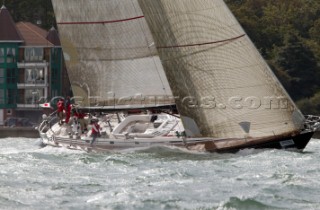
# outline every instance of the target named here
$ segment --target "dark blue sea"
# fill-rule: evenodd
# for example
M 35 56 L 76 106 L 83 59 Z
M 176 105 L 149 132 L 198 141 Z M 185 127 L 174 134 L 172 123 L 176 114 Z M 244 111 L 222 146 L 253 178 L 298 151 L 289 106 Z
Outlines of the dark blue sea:
M 274 150 L 244 150 L 234 154 L 216 154 L 192 152 L 182 149 L 162 147 L 148 148 L 141 150 L 128 150 L 121 152 L 91 153 L 80 151 L 49 147 L 40 148 L 39 139 L 7 138 L 0 140 L 0 209 L 37 209 L 41 210 L 50 209 L 114 209 L 119 210 L 142 209 L 148 210 L 161 209 L 213 209 L 226 210 L 241 209 L 246 210 L 273 209 L 320 209 L 320 140 L 313 139 L 303 153 Z

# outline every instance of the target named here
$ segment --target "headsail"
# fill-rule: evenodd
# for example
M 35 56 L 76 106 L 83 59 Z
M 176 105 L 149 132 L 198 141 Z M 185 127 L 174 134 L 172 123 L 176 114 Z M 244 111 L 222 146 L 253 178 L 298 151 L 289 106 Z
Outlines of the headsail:
M 75 96 L 82 100 L 82 106 L 93 106 L 97 105 L 98 107 L 124 105 L 157 105 L 173 103 L 172 94 L 155 47 L 154 42 L 140 8 L 136 0 L 110 0 L 106 1 L 96 0 L 52 0 L 53 5 L 67 65 L 69 77 L 72 84 L 72 88 Z
M 226 5 L 222 0 L 138 0 L 154 38 L 164 68 L 174 95 L 180 97 L 176 101 L 177 107 L 184 121 L 184 125 L 188 133 L 197 135 L 200 130 L 200 135 L 224 138 L 262 137 L 294 133 L 300 129 L 304 118 L 255 47 Z

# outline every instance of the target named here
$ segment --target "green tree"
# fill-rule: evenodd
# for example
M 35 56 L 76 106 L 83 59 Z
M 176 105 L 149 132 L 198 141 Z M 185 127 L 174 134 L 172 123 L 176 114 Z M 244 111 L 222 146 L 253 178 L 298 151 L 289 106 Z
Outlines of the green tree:
M 288 33 L 285 38 L 284 46 L 279 47 L 275 48 L 275 63 L 279 69 L 280 69 L 290 76 L 289 79 L 290 86 L 287 87 L 292 96 L 294 100 L 298 100 L 304 97 L 310 97 L 314 95 L 315 91 L 319 86 L 318 83 L 319 81 L 317 72 L 320 71 L 315 57 L 312 51 L 305 45 L 300 37 L 294 33 Z
M 10 12 L 13 18 L 16 22 L 22 21 L 26 21 L 34 23 L 47 30 L 56 25 L 52 6 L 51 1 L 52 0 L 6 0 L 5 5 Z
M 320 73 L 320 1 L 310 0 L 225 0 L 228 5 L 262 54 L 294 100 L 298 100 L 302 101 L 306 98 L 311 98 L 320 95 L 319 81 Z M 298 103 L 302 106 L 310 106 L 306 103 Z M 314 100 L 315 103 L 320 100 Z M 317 112 L 320 113 L 320 108 Z

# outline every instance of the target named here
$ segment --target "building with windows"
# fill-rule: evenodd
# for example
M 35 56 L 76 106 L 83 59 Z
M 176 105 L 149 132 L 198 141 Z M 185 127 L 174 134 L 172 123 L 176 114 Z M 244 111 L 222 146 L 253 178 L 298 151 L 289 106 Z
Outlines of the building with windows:
M 24 22 L 14 23 L 9 11 L 3 5 L 0 10 L 0 103 L 0 126 L 4 125 L 6 118 L 13 117 L 27 118 L 34 122 L 39 122 L 43 110 L 38 106 L 56 96 L 65 96 L 70 95 L 70 86 L 67 75 L 66 69 L 64 63 L 62 50 L 57 31 L 53 28 L 47 31 L 29 22 Z

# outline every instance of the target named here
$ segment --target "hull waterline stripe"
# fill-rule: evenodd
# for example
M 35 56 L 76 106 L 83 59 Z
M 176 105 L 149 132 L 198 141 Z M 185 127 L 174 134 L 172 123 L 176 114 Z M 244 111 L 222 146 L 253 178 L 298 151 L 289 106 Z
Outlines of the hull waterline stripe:
M 245 34 L 242 35 L 237 37 L 236 37 L 228 39 L 216 41 L 203 43 L 192 44 L 182 45 L 166 46 L 161 46 L 157 47 L 157 49 L 161 49 L 174 48 L 191 47 L 197 46 L 208 45 L 219 43 L 221 43 L 235 40 L 245 36 Z
M 144 18 L 144 16 L 138 16 L 136 17 L 130 18 L 117 20 L 103 21 L 98 21 L 82 22 L 59 22 L 56 24 L 65 25 L 76 25 L 93 24 L 105 24 L 114 23 L 123 22 L 139 19 Z

